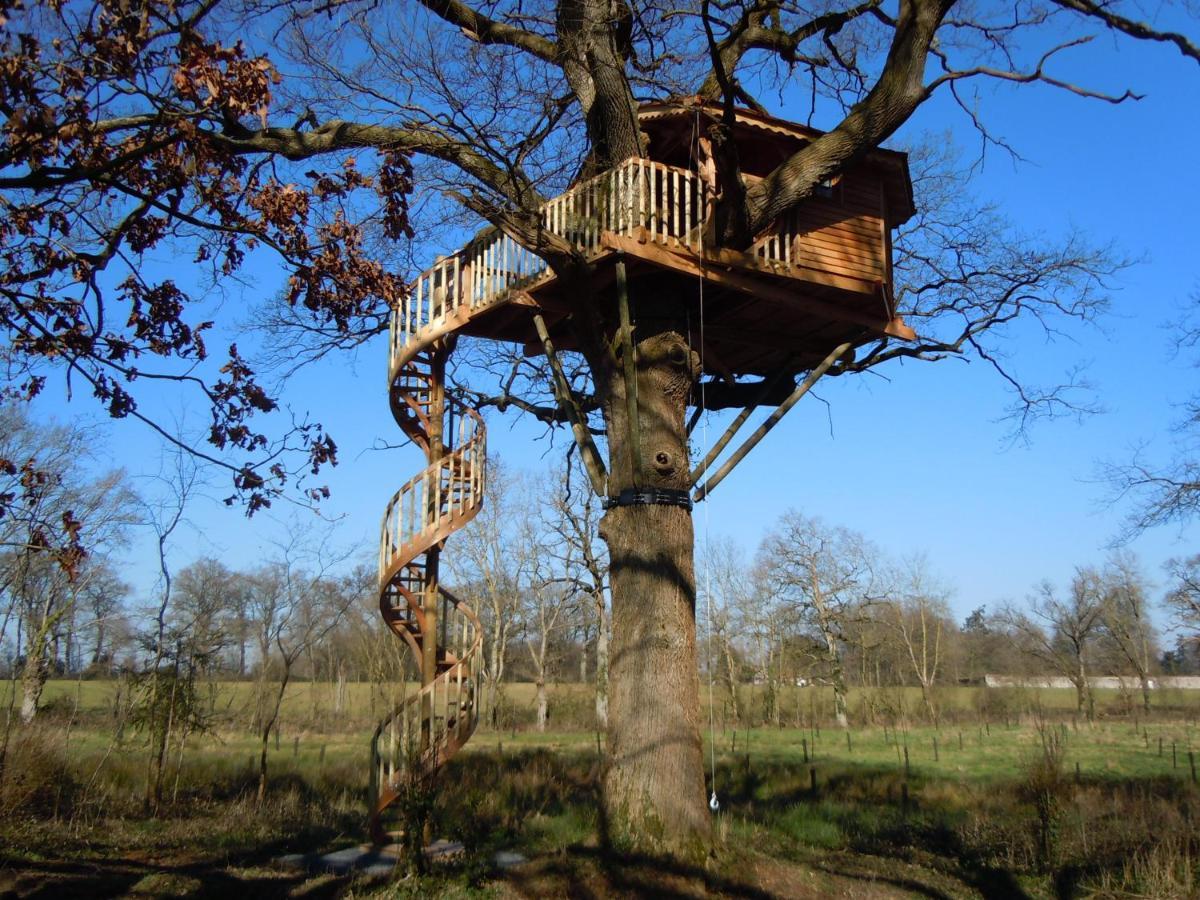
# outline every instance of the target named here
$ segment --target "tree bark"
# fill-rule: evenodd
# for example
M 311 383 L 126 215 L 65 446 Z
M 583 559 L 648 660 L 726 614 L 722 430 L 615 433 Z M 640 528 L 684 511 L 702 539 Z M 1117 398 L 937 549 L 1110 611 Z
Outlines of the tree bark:
M 609 696 L 608 763 L 603 785 L 609 839 L 616 845 L 645 852 L 665 852 L 698 861 L 707 853 L 711 831 L 705 800 L 705 782 L 699 720 L 699 684 L 695 620 L 694 533 L 690 512 L 681 507 L 664 505 L 636 505 L 611 508 L 602 519 L 600 533 L 611 551 L 612 623 Z M 608 426 L 610 462 L 610 495 L 633 483 L 630 425 L 639 428 L 644 486 L 678 489 L 688 488 L 689 461 L 684 420 L 688 393 L 697 374 L 698 360 L 681 334 L 667 329 L 637 343 L 637 423 L 630 423 L 623 380 L 614 376 L 598 380 Z
M 21 720 L 23 724 L 28 725 L 34 720 L 40 708 L 40 700 L 50 673 L 50 662 L 48 658 L 51 627 L 48 621 L 49 615 L 43 611 L 40 622 L 35 627 L 32 622 L 28 627 L 28 637 L 25 650 L 26 657 L 22 672 L 22 691 Z
M 49 666 L 44 654 L 40 652 L 35 655 L 28 654 L 22 672 L 22 701 L 20 714 L 21 722 L 26 725 L 30 724 L 36 717 L 40 707 L 40 700 L 49 672 Z
M 536 684 L 537 718 L 536 720 L 537 729 L 540 733 L 545 731 L 548 717 L 548 706 L 545 682 L 544 677 L 539 675 Z
M 604 596 L 602 591 L 596 591 L 594 596 L 597 610 L 595 705 L 597 728 L 608 729 L 609 637 L 609 626 L 604 606 Z

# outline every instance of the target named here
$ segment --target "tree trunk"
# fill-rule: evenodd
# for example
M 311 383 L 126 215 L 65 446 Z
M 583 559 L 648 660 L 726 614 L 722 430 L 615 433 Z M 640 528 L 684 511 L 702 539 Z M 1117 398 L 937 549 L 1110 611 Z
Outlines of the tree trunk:
M 48 675 L 49 667 L 43 651 L 35 654 L 28 654 L 22 672 L 22 700 L 20 716 L 23 724 L 28 725 L 35 719 L 40 707 L 40 701 Z
M 1142 692 L 1144 713 L 1151 713 L 1151 692 L 1150 681 L 1147 673 L 1144 670 L 1138 673 Z
M 265 801 L 268 784 L 269 739 L 272 731 L 277 725 L 282 702 L 290 677 L 290 660 L 284 659 L 284 666 L 278 691 L 275 696 L 274 705 L 269 716 L 264 716 L 264 720 L 261 733 L 259 780 L 257 794 L 257 802 L 260 807 Z
M 30 623 L 26 645 L 26 658 L 22 671 L 22 691 L 21 722 L 26 725 L 31 724 L 40 709 L 40 699 L 50 672 L 50 663 L 47 657 L 50 643 L 50 627 L 47 621 L 47 617 L 44 613 L 41 621 L 35 628 Z
M 939 720 L 937 711 L 932 700 L 932 685 L 924 679 L 919 680 L 921 689 L 923 704 L 925 707 L 931 723 L 936 728 L 939 724 Z
M 103 650 L 105 634 L 105 627 L 102 621 L 96 623 L 96 636 L 92 656 L 92 666 L 99 666 L 103 657 Z
M 834 695 L 834 707 L 835 717 L 839 727 L 848 729 L 848 710 L 846 681 L 841 656 L 838 650 L 836 637 L 825 623 L 822 623 L 822 632 L 826 645 L 827 659 L 830 665 L 831 679 Z
M 607 617 L 604 608 L 604 600 L 602 592 L 597 592 L 598 627 L 596 641 L 596 663 L 595 706 L 597 726 L 602 729 L 607 729 L 608 723 L 609 642 Z
M 600 531 L 609 548 L 611 561 L 612 617 L 607 768 L 603 786 L 608 835 L 615 845 L 645 852 L 668 852 L 697 862 L 706 855 L 711 835 L 700 732 L 700 708 L 695 616 L 694 535 L 690 511 L 671 505 L 633 505 L 611 508 L 603 517 Z M 689 463 L 684 417 L 689 390 L 698 372 L 698 360 L 681 334 L 668 330 L 639 341 L 637 352 L 637 433 L 641 450 L 642 485 L 681 490 L 688 488 Z M 610 495 L 634 484 L 634 455 L 624 382 L 614 373 L 600 373 L 598 385 L 605 402 L 610 458 Z
M 726 663 L 727 678 L 731 701 L 731 709 L 735 723 L 740 723 L 741 719 L 740 710 L 737 693 L 737 682 L 735 664 L 729 640 L 723 636 L 722 641 L 723 651 Z
M 548 707 L 546 690 L 544 678 L 540 674 L 536 682 L 537 728 L 538 732 L 545 732 L 548 715 Z

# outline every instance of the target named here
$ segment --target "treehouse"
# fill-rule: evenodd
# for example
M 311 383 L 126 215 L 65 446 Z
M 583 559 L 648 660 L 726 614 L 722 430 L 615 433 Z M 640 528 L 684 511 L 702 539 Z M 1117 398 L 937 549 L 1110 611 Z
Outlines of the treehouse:
M 896 313 L 892 290 L 891 231 L 915 212 L 905 153 L 877 149 L 765 230 L 744 252 L 716 246 L 713 237 L 714 186 L 708 161 L 707 126 L 721 114 L 713 107 L 656 103 L 639 108 L 640 127 L 648 139 L 648 158 L 633 158 L 602 174 L 581 180 L 542 207 L 544 228 L 582 249 L 596 268 L 597 289 L 613 278 L 612 260 L 623 254 L 639 316 L 670 315 L 698 323 L 702 297 L 705 321 L 704 363 L 708 374 L 723 377 L 802 371 L 816 364 L 834 345 L 866 343 L 884 335 L 907 340 L 915 336 Z M 568 308 L 557 280 L 542 260 L 499 231 L 490 230 L 420 275 L 393 328 L 393 355 L 402 358 L 440 336 L 453 332 L 524 344 L 533 355 L 543 352 L 532 319 L 540 311 L 558 349 L 572 349 L 572 337 L 562 321 Z M 762 178 L 822 132 L 742 109 L 733 128 L 740 164 L 748 183 Z
M 707 373 L 731 388 L 750 387 L 743 409 L 694 473 L 682 472 L 695 487 L 755 405 L 778 405 L 777 409 L 694 494 L 699 501 L 840 355 L 883 336 L 914 337 L 895 312 L 892 288 L 890 231 L 914 213 L 905 155 L 876 150 L 757 236 L 743 251 L 719 246 L 714 239 L 715 170 L 705 136 L 718 111 L 698 105 L 649 104 L 638 112 L 648 154 L 578 181 L 540 210 L 543 229 L 578 248 L 593 266 L 596 303 L 616 297 L 623 320 L 630 315 L 636 325 L 656 320 L 688 333 Z M 380 610 L 387 627 L 410 647 L 421 672 L 421 688 L 400 701 L 378 726 L 371 741 L 371 833 L 376 843 L 390 840 L 383 816 L 392 807 L 401 807 L 413 784 L 436 771 L 461 749 L 478 725 L 477 686 L 483 627 L 476 613 L 440 583 L 438 563 L 443 544 L 478 513 L 485 495 L 485 424 L 479 413 L 445 391 L 445 368 L 452 343 L 439 339 L 459 333 L 522 344 L 531 355 L 549 354 L 563 408 L 572 406 L 552 347 L 572 349 L 575 335 L 565 319 L 573 306 L 545 261 L 493 228 L 420 275 L 391 317 L 388 386 L 392 413 L 401 430 L 425 453 L 427 465 L 397 490 L 383 514 L 379 559 Z M 732 131 L 745 179 L 762 179 L 820 132 L 742 110 Z M 605 504 L 664 503 L 692 508 L 689 491 L 642 487 L 603 497 Z M 591 441 L 577 411 L 571 424 L 582 446 Z M 631 421 L 637 422 L 637 390 L 625 390 Z M 736 383 L 744 375 L 764 377 L 764 388 Z M 623 357 L 627 382 L 635 377 L 631 353 Z M 597 495 L 608 488 L 598 472 L 591 480 Z M 801 386 L 781 376 L 810 372 Z M 777 384 L 788 399 L 766 395 Z M 719 406 L 710 387 L 703 403 Z

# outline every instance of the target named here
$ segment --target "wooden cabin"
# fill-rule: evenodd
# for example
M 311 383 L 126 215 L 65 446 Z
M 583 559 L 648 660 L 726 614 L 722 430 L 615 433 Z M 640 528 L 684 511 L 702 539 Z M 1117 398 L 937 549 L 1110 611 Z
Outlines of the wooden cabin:
M 915 336 L 896 314 L 892 290 L 891 231 L 914 214 L 906 154 L 876 149 L 802 205 L 777 220 L 743 252 L 716 247 L 711 235 L 712 165 L 706 165 L 706 127 L 720 116 L 718 108 L 696 104 L 652 103 L 639 108 L 639 121 L 647 140 L 647 158 L 633 158 L 594 177 L 582 179 L 542 208 L 545 228 L 581 247 L 595 263 L 599 286 L 612 277 L 612 261 L 622 252 L 628 267 L 632 308 L 637 319 L 687 319 L 698 335 L 701 303 L 705 322 L 704 360 L 707 373 L 727 378 L 808 369 L 840 343 L 866 344 L 884 335 L 907 340 Z M 543 261 L 500 232 L 491 231 L 435 265 L 415 281 L 410 299 L 393 319 L 393 364 L 427 345 L 432 337 L 452 331 L 524 344 L 532 355 L 542 352 L 531 321 L 534 311 L 543 311 L 559 348 L 570 349 L 571 335 L 561 321 L 567 309 L 558 284 Z M 760 178 L 821 133 L 808 127 L 741 109 L 733 132 L 745 177 Z

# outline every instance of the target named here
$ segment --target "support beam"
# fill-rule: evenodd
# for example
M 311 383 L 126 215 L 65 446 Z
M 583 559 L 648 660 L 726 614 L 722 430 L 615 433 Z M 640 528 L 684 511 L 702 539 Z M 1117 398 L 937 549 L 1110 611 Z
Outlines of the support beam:
M 695 486 L 742 426 L 755 409 L 764 402 L 774 387 L 787 372 L 782 369 L 773 376 L 764 380 L 758 388 L 755 396 L 746 405 L 718 440 L 708 451 L 704 459 L 690 474 L 690 485 Z
M 586 419 L 575 400 L 550 337 L 543 316 L 539 313 L 534 316 L 534 323 L 552 371 L 552 382 L 559 405 L 570 424 L 594 493 L 602 498 L 606 493 L 606 469 L 588 429 Z
M 865 295 L 877 294 L 878 286 L 861 280 L 830 275 L 800 277 L 796 267 L 786 272 L 772 270 L 748 254 L 706 249 L 702 267 L 700 258 L 685 247 L 668 247 L 651 243 L 641 243 L 636 239 L 605 232 L 601 236 L 602 245 L 618 252 L 623 252 L 663 267 L 702 277 L 710 282 L 773 301 L 804 308 L 813 314 L 834 321 L 859 325 L 873 332 L 905 340 L 915 340 L 916 334 L 899 316 L 889 319 L 873 317 L 837 304 L 799 294 L 796 290 L 764 280 L 757 274 L 789 275 L 798 280 L 834 287 Z
M 635 346 L 631 323 L 625 262 L 623 253 L 619 253 L 615 265 L 616 284 L 619 312 L 623 371 L 629 432 L 629 443 L 631 459 L 631 474 L 634 487 L 641 487 L 643 483 L 640 425 L 638 409 Z
M 705 499 L 711 492 L 813 386 L 838 359 L 853 346 L 849 341 L 834 348 L 779 407 L 759 426 L 706 483 L 697 490 L 693 498 L 696 503 Z

